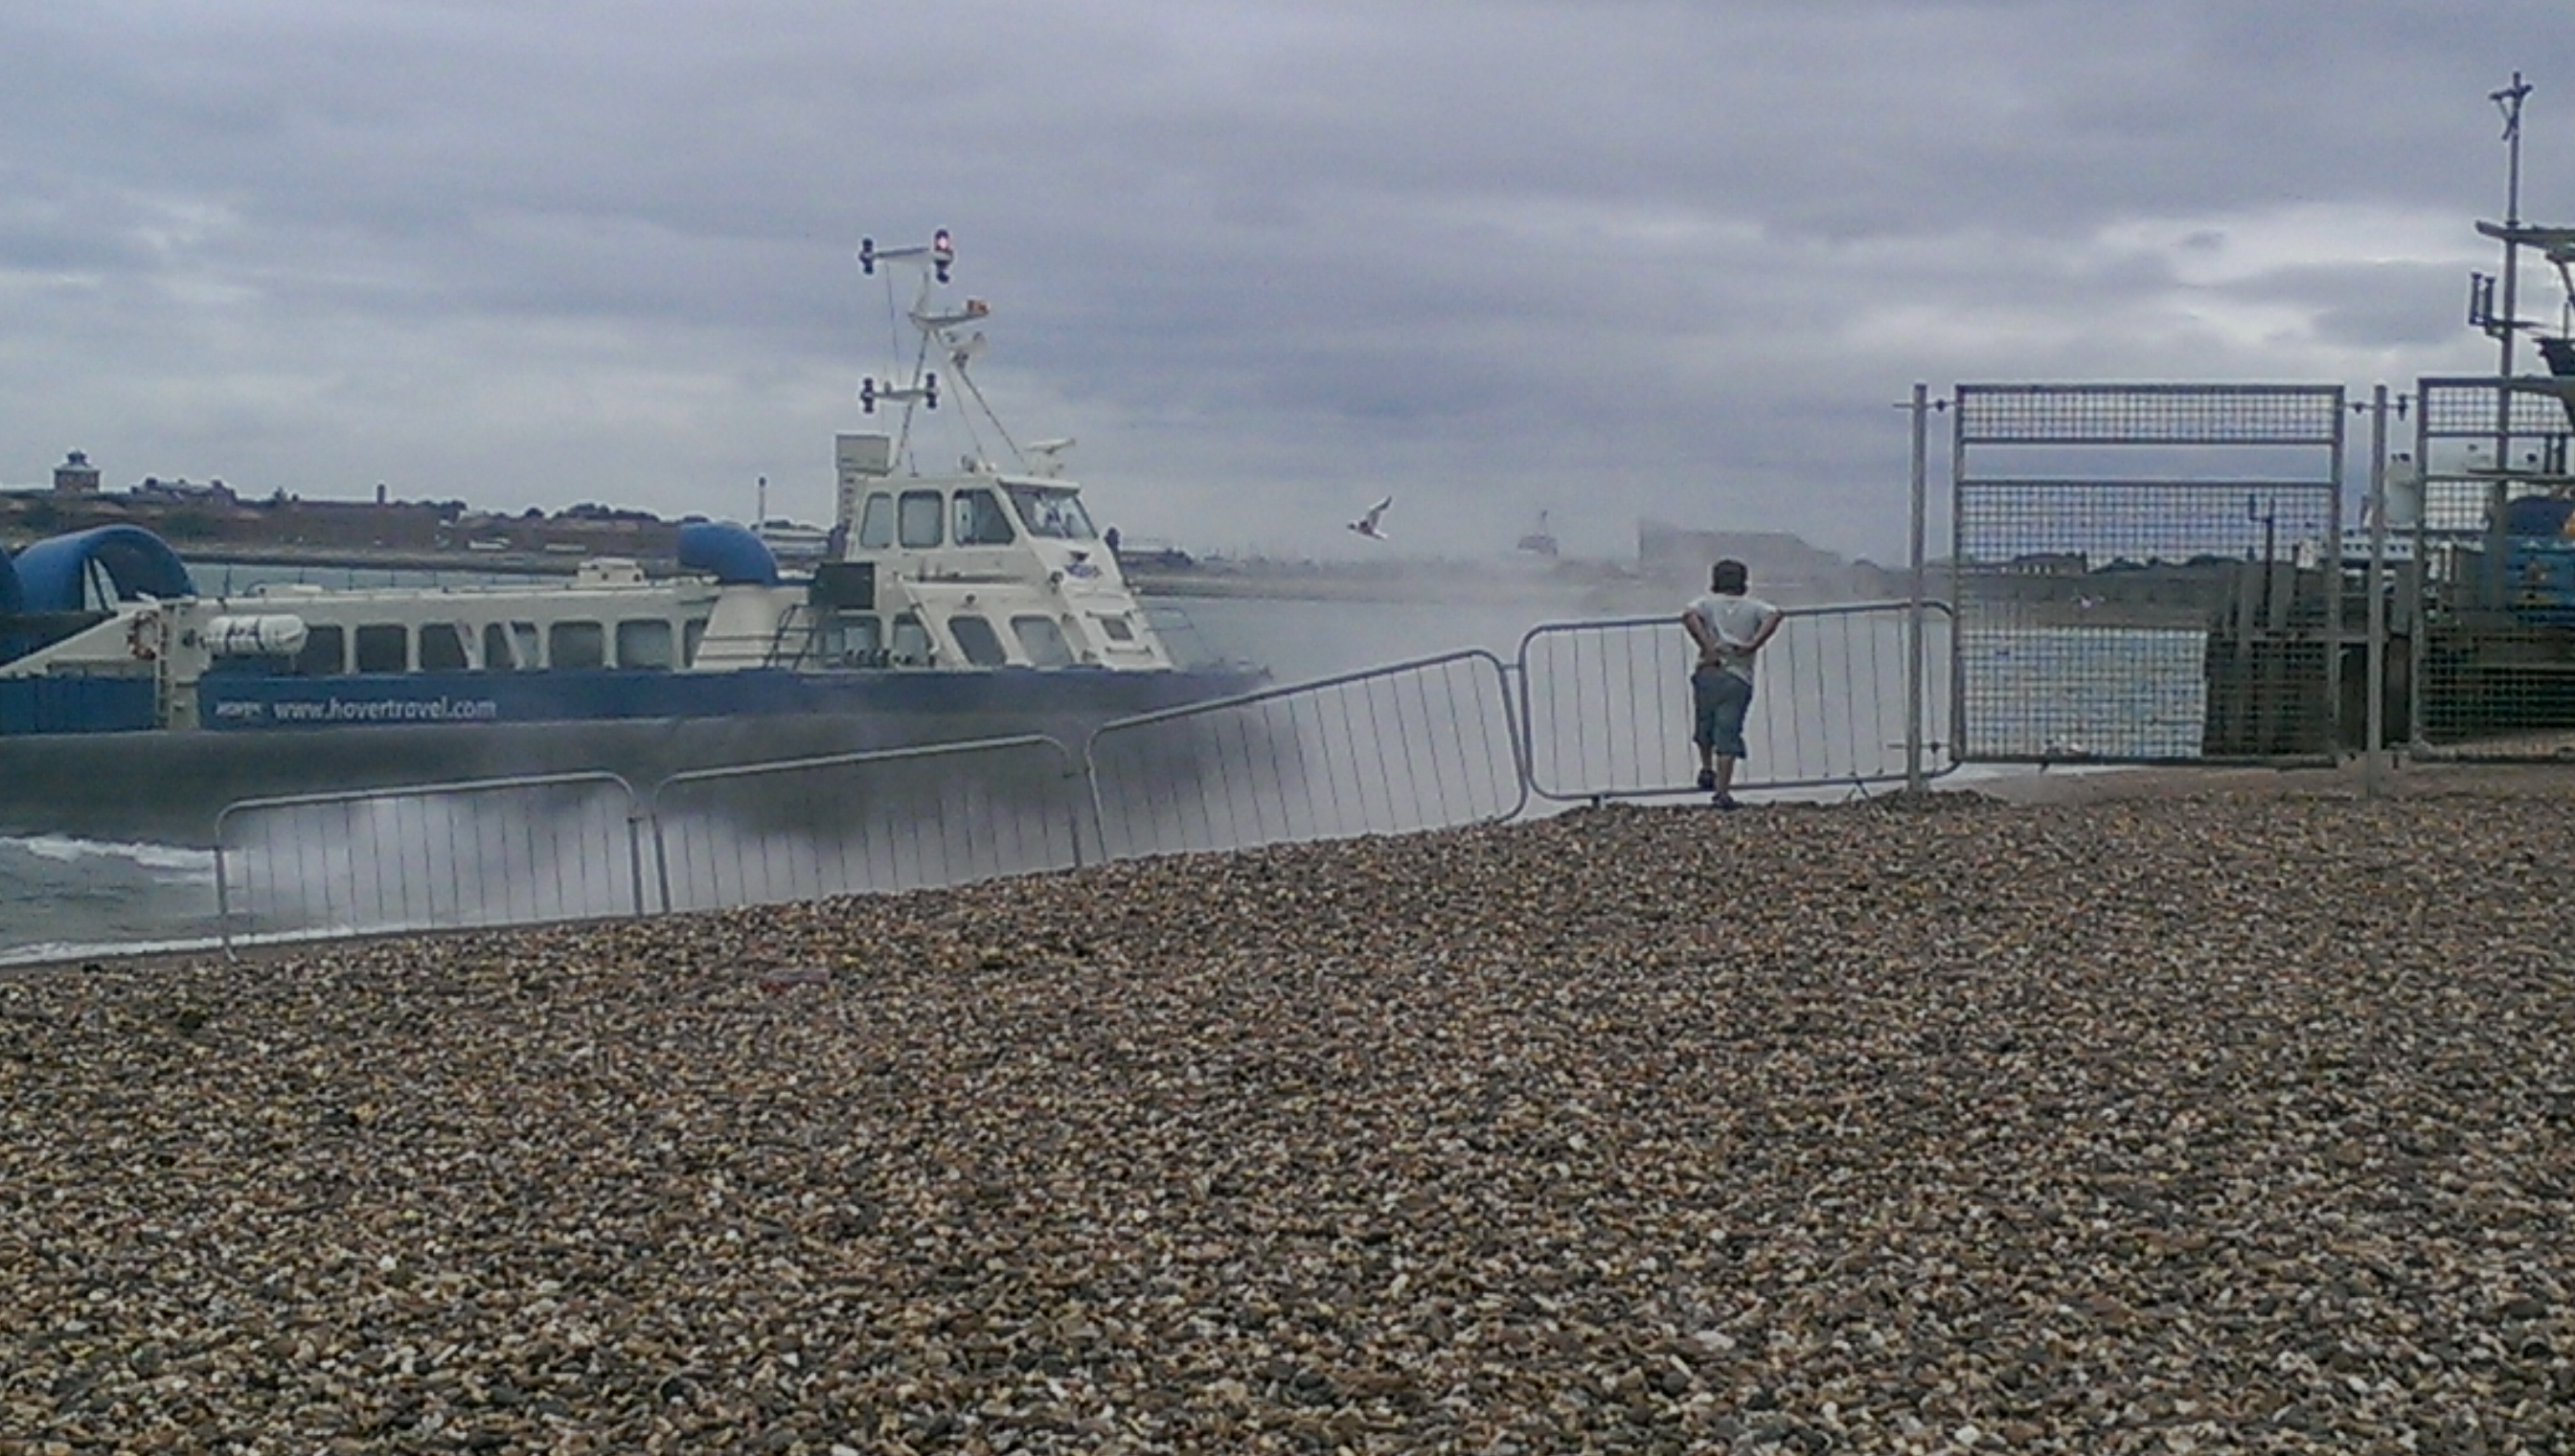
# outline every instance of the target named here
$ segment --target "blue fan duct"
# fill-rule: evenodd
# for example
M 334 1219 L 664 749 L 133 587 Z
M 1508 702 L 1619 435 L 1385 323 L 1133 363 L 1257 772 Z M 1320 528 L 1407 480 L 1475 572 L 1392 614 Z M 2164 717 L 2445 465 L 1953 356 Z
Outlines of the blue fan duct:
M 93 563 L 104 572 L 118 601 L 147 597 L 170 601 L 195 596 L 195 587 L 179 557 L 158 536 L 133 525 L 111 525 L 40 541 L 20 551 L 14 563 L 20 610 L 28 612 L 75 612 L 84 609 L 84 591 Z
M 683 572 L 712 574 L 720 585 L 776 586 L 779 581 L 779 568 L 773 550 L 748 529 L 732 523 L 700 522 L 683 525 L 678 533 L 677 562 Z
M 2570 516 L 2575 516 L 2575 503 L 2544 497 L 2521 497 L 2508 502 L 2506 508 L 2506 534 L 2515 537 L 2558 537 L 2566 534 Z

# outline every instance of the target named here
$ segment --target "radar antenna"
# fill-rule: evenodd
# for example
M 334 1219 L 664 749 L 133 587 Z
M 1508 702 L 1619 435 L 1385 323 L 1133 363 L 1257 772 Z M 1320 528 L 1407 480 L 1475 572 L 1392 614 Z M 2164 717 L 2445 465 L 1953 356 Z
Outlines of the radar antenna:
M 863 239 L 857 255 L 863 274 L 874 277 L 880 263 L 913 265 L 922 272 L 910 309 L 899 309 L 893 297 L 894 281 L 888 280 L 889 327 L 897 354 L 901 352 L 900 328 L 894 317 L 900 311 L 919 335 L 908 384 L 863 377 L 859 392 L 862 408 L 873 415 L 879 402 L 903 405 L 895 450 L 897 458 L 910 460 L 915 407 L 937 410 L 941 390 L 939 371 L 932 370 L 933 352 L 953 383 L 961 386 L 1023 471 L 1032 465 L 972 375 L 970 365 L 987 347 L 984 333 L 969 328 L 992 315 L 986 300 L 970 297 L 953 307 L 933 308 L 937 287 L 950 283 L 955 250 L 951 234 L 942 228 L 925 247 L 880 248 L 873 239 Z M 989 469 L 973 413 L 959 416 L 975 450 L 966 458 L 969 469 Z
M 881 402 L 903 406 L 894 447 L 895 459 L 908 459 L 916 408 L 936 410 L 940 396 L 937 375 L 928 369 L 927 338 L 916 352 L 907 382 L 863 376 L 858 394 L 863 412 L 873 415 Z M 879 263 L 913 264 L 922 270 L 913 311 L 916 317 L 927 304 L 934 286 L 948 282 L 955 255 L 952 237 L 947 229 L 938 229 L 928 245 L 881 249 L 873 238 L 863 238 L 856 257 L 864 276 L 877 276 Z M 891 272 L 887 280 L 890 335 L 895 307 Z M 899 335 L 893 341 L 896 352 L 901 352 Z

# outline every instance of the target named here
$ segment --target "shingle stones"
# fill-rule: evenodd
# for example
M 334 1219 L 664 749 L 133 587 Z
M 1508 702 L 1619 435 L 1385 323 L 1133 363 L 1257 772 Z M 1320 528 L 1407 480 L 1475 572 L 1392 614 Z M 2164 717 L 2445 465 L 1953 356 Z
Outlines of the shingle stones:
M 1140 863 L 950 891 L 588 927 L 320 946 L 262 959 L 31 972 L 0 984 L 0 1452 L 99 1451 L 2559 1451 L 2575 1439 L 2575 818 L 2546 800 L 2181 799 L 2017 808 L 1957 797 L 1912 806 L 1589 812 L 1508 827 Z

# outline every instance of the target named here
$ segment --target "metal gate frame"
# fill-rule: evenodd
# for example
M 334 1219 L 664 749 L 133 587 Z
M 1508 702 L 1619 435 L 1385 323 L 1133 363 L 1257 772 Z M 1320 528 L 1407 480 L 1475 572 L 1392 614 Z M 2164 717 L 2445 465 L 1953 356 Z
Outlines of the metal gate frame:
M 2518 723 L 2536 728 L 2565 721 L 2561 713 L 2534 714 L 2529 694 L 2465 692 L 2480 667 L 2436 664 L 2429 644 L 2441 630 L 2471 623 L 2489 651 L 2528 672 L 2533 661 L 2562 660 L 2566 624 L 2560 613 L 2522 614 L 2518 583 L 2508 580 L 2513 538 L 2508 531 L 2509 502 L 2529 496 L 2563 496 L 2575 487 L 2569 459 L 2575 424 L 2568 416 L 2567 393 L 2575 384 L 2555 376 L 2420 377 L 2416 382 L 2413 445 L 2418 497 L 2409 535 L 2411 550 L 2398 579 L 2398 612 L 2407 637 L 2408 754 L 2561 762 L 2562 728 L 2535 744 L 2517 747 L 2512 737 L 2476 745 L 2476 727 L 2510 735 Z M 2467 453 L 2480 445 L 2490 452 L 2481 466 Z
M 1689 650 L 1673 614 L 1538 623 L 1524 633 L 1513 662 L 1523 777 L 1530 797 L 1554 803 L 1601 803 L 1612 799 L 1665 797 L 1695 792 L 1687 762 Z M 1923 756 L 1946 748 L 1933 735 L 1908 672 L 1926 622 L 1935 617 L 1954 635 L 1956 614 L 1948 603 L 1892 601 L 1784 608 L 1781 636 L 1766 650 L 1754 708 L 1763 714 L 1761 762 L 1789 762 L 1789 771 L 1740 769 L 1734 787 L 1748 792 L 1918 784 L 1956 769 L 1954 757 L 1925 768 Z M 1908 671 L 1902 688 L 1887 694 L 1889 676 L 1872 653 L 1870 674 L 1832 670 L 1851 667 L 1849 625 L 1876 619 L 1889 623 L 1891 652 L 1903 653 Z M 1560 727 L 1554 703 L 1582 699 L 1587 685 L 1591 702 L 1664 706 L 1655 712 L 1612 719 L 1589 712 L 1572 716 L 1571 754 L 1559 734 L 1540 742 L 1541 726 Z M 1840 745 L 1809 746 L 1793 728 L 1783 744 L 1770 715 L 1783 699 L 1811 708 L 1822 739 L 1834 719 L 1844 728 Z M 1820 636 L 1827 624 L 1844 629 L 1838 644 Z M 1573 644 L 1559 652 L 1540 652 L 1551 641 Z
M 2089 744 L 1987 744 L 1973 720 L 1968 648 L 1988 607 L 1969 584 L 1979 565 L 1977 524 L 1989 496 L 2008 492 L 2071 518 L 2067 554 L 2091 571 L 2089 531 L 2105 504 L 2128 492 L 2247 497 L 2247 524 L 2275 525 L 2282 502 L 2301 507 L 2321 532 L 2320 564 L 2333 585 L 2325 595 L 2323 702 L 2327 752 L 2340 738 L 2343 614 L 2339 584 L 2346 401 L 2341 385 L 2043 384 L 1955 386 L 1951 454 L 1952 482 L 1950 600 L 1958 612 L 1950 663 L 1953 755 L 1960 762 L 2213 762 L 2202 746 L 2186 752 L 2100 749 Z M 2162 451 L 2317 452 L 2322 467 L 2307 475 L 2213 477 L 2109 474 L 2097 471 L 2022 476 L 1984 469 L 1990 451 L 2024 447 L 2120 453 L 2148 447 Z M 2247 758 L 2269 762 L 2315 754 L 2252 753 Z M 2005 558 L 1981 564 L 1988 570 L 2008 565 Z M 2289 560 L 2294 583 L 2296 541 Z
M 1114 858 L 1510 821 L 1524 811 L 1529 797 L 1525 742 L 1506 664 L 1488 650 L 1466 649 L 1119 719 L 1094 728 L 1080 752 L 1103 857 Z M 1141 740 L 1146 753 L 1163 735 L 1179 735 L 1210 782 L 1185 786 L 1197 795 L 1201 833 L 1192 833 L 1184 812 L 1172 823 L 1154 817 L 1158 807 L 1177 807 L 1184 787 L 1147 770 L 1132 774 L 1117 764 L 1116 753 Z M 1307 776 L 1302 752 L 1282 753 L 1282 742 L 1297 743 L 1300 728 L 1336 720 L 1347 736 L 1314 756 L 1320 787 Z M 1453 729 L 1471 713 L 1479 754 L 1443 752 L 1440 739 L 1419 731 L 1443 718 Z M 1506 791 L 1490 772 L 1501 755 L 1509 759 Z
M 229 956 L 239 941 L 493 926 L 589 918 L 604 911 L 563 900 L 560 885 L 530 887 L 548 906 L 529 914 L 493 916 L 482 913 L 488 901 L 478 900 L 472 913 L 451 913 L 465 902 L 457 840 L 428 833 L 426 821 L 358 829 L 359 815 L 414 804 L 423 815 L 431 804 L 446 810 L 476 800 L 568 791 L 591 790 L 619 805 L 620 844 L 593 844 L 615 862 L 594 866 L 610 889 L 623 888 L 626 907 L 618 913 L 647 914 L 642 799 L 626 777 L 604 770 L 571 771 L 249 798 L 233 801 L 218 812 L 215 825 L 215 879 L 218 938 Z M 245 848 L 233 836 L 237 825 L 271 816 L 337 811 L 351 838 L 335 865 L 327 846 L 318 853 L 326 876 L 335 868 L 347 871 L 347 910 L 363 901 L 376 916 L 364 923 L 319 927 L 293 926 L 261 936 L 250 924 L 240 929 L 233 858 Z M 547 848 L 580 847 L 578 834 L 568 840 L 549 831 L 544 836 Z M 539 835 L 533 829 L 505 848 L 535 849 Z M 326 910 L 339 891 L 325 884 Z M 382 853 L 388 841 L 394 846 L 389 867 Z M 486 849 L 478 833 L 473 849 Z M 586 872 L 582 888 L 593 888 Z
M 650 822 L 653 874 L 661 914 L 769 901 L 778 897 L 749 887 L 802 873 L 808 882 L 787 898 L 795 899 L 959 883 L 1017 873 L 1080 868 L 1090 862 L 1085 839 L 1088 792 L 1065 792 L 1060 802 L 1035 805 L 1029 814 L 1008 822 L 971 820 L 952 834 L 942 815 L 927 835 L 916 822 L 909 836 L 920 855 L 909 874 L 899 852 L 883 856 L 893 871 L 879 879 L 878 821 L 819 820 L 790 836 L 807 857 L 780 870 L 757 835 L 735 839 L 733 859 L 695 853 L 685 831 L 697 826 L 671 807 L 694 791 L 744 786 L 766 779 L 808 779 L 807 794 L 877 788 L 880 774 L 937 790 L 941 782 L 929 771 L 972 758 L 1032 757 L 1060 784 L 1084 776 L 1067 745 L 1047 734 L 1030 733 L 682 770 L 660 779 L 644 796 L 644 817 Z M 729 876 L 742 893 L 698 903 L 674 887 L 675 839 L 692 887 L 701 876 L 721 883 Z M 861 870 L 853 867 L 848 830 L 857 829 Z M 826 856 L 826 833 L 842 831 Z M 1037 855 L 1026 854 L 1033 834 L 1040 841 Z M 888 826 L 888 842 L 907 837 Z M 1004 840 L 1023 853 L 1006 854 Z

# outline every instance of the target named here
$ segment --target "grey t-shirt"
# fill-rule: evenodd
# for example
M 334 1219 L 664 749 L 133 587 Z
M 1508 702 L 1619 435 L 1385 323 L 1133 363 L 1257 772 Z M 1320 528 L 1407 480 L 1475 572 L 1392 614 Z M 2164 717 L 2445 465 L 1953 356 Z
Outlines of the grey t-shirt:
M 1710 593 L 1691 602 L 1688 608 L 1709 630 L 1719 647 L 1716 666 L 1749 682 L 1753 678 L 1753 653 L 1743 650 L 1765 626 L 1780 615 L 1778 607 L 1748 596 Z

